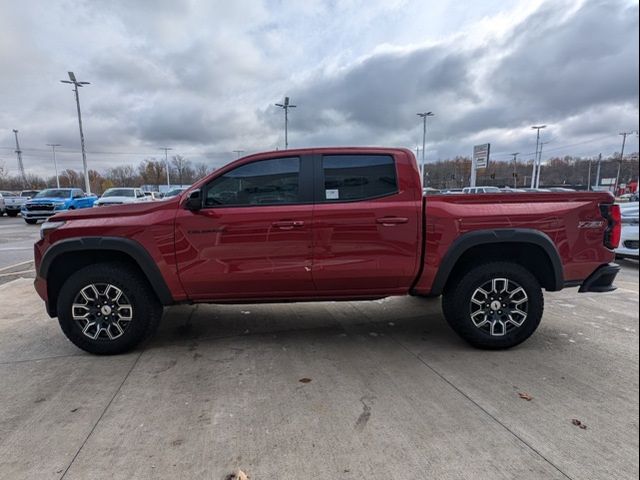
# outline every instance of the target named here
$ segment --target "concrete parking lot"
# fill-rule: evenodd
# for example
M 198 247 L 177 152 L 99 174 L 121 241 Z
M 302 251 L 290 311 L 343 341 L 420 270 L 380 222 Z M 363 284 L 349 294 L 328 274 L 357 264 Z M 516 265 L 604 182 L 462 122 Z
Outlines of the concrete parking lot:
M 636 479 L 638 475 L 638 263 L 624 260 L 617 291 L 609 294 L 579 294 L 573 289 L 547 295 L 546 313 L 539 331 L 520 347 L 507 351 L 489 352 L 470 349 L 445 325 L 438 300 L 398 298 L 372 302 L 222 306 L 180 306 L 167 309 L 158 334 L 142 348 L 128 355 L 98 358 L 81 352 L 66 340 L 32 288 L 29 266 L 0 287 L 0 479 L 71 479 L 192 478 L 223 479 L 239 467 L 253 480 L 270 479 Z

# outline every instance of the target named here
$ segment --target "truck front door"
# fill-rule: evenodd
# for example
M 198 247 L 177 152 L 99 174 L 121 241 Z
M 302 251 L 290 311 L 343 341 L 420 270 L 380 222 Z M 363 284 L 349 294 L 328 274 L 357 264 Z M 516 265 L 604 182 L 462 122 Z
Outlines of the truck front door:
M 311 187 L 312 157 L 283 155 L 277 158 L 268 158 L 242 164 L 214 178 L 202 188 L 203 208 L 194 212 L 183 208 L 178 211 L 176 219 L 176 257 L 180 279 L 190 298 L 197 300 L 283 298 L 314 295 L 314 288 L 311 276 L 312 248 L 312 191 Z

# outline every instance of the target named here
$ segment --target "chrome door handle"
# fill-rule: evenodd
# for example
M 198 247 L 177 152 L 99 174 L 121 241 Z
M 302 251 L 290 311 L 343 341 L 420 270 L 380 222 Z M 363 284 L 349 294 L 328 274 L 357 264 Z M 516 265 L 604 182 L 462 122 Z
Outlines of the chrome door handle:
M 290 230 L 296 227 L 303 227 L 305 223 L 304 221 L 284 220 L 282 221 L 277 221 L 272 223 L 272 226 L 283 230 Z
M 408 223 L 409 218 L 403 217 L 382 217 L 376 219 L 376 222 L 384 226 L 393 226 L 395 225 Z

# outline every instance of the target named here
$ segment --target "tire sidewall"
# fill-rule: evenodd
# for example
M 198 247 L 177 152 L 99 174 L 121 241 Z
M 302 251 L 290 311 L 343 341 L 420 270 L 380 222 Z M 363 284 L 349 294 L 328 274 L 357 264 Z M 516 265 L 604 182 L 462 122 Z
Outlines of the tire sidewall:
M 90 353 L 107 355 L 121 353 L 133 348 L 145 338 L 150 330 L 154 321 L 154 316 L 158 315 L 155 305 L 150 301 L 148 288 L 136 273 L 127 268 L 102 264 L 86 267 L 74 273 L 64 284 L 59 293 L 57 306 L 58 320 L 61 328 L 65 334 L 76 346 Z M 113 340 L 93 340 L 83 334 L 81 329 L 77 322 L 73 319 L 71 310 L 74 299 L 81 289 L 93 283 L 109 283 L 119 288 L 128 299 L 133 308 L 133 319 L 120 337 Z
M 544 301 L 541 287 L 535 276 L 524 268 L 517 264 L 508 262 L 495 262 L 476 267 L 464 275 L 452 292 L 445 293 L 445 315 L 448 322 L 459 335 L 474 346 L 491 349 L 501 349 L 513 347 L 521 343 L 531 336 L 539 326 L 542 317 L 544 306 Z M 503 336 L 493 336 L 477 327 L 471 319 L 470 303 L 471 297 L 476 289 L 494 278 L 506 278 L 520 285 L 525 291 L 528 297 L 528 306 L 527 317 L 522 326 L 515 328 Z

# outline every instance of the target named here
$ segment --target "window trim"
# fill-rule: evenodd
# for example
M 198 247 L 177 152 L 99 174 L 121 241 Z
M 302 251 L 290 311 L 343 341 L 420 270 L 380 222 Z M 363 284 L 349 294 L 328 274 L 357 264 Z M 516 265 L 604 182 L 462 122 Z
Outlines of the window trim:
M 271 207 L 303 205 L 310 205 L 314 203 L 313 190 L 309 185 L 313 186 L 313 168 L 312 155 L 308 154 L 294 154 L 288 155 L 256 159 L 242 164 L 227 170 L 220 175 L 211 179 L 203 185 L 200 189 L 202 193 L 202 209 L 241 208 Z M 250 164 L 265 161 L 286 159 L 288 158 L 297 158 L 299 162 L 298 183 L 299 201 L 295 202 L 262 204 L 230 205 L 204 205 L 210 184 L 230 172 Z
M 348 203 L 365 202 L 400 194 L 401 190 L 399 184 L 398 162 L 394 153 L 377 153 L 359 152 L 357 153 L 323 153 L 314 156 L 314 162 L 315 166 L 314 171 L 315 182 L 314 195 L 314 203 L 319 205 L 332 204 Z M 363 156 L 367 157 L 376 156 L 383 156 L 391 158 L 395 172 L 396 185 L 394 191 L 388 193 L 357 199 L 350 199 L 326 200 L 324 193 L 325 190 L 324 185 L 325 181 L 324 170 L 322 161 L 324 157 L 330 157 L 333 156 Z

